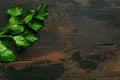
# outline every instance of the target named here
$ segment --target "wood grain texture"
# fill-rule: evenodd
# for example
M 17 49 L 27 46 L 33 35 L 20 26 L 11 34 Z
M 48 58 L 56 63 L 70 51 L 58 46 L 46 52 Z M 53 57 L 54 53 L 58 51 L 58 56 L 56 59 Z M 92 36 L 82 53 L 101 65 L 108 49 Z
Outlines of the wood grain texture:
M 0 24 L 3 25 L 8 22 L 8 16 L 5 15 L 7 9 L 12 7 L 19 6 L 26 10 L 27 9 L 35 9 L 38 4 L 40 3 L 44 3 L 48 4 L 48 10 L 50 14 L 46 19 L 44 28 L 39 32 L 40 37 L 42 38 L 38 41 L 31 47 L 24 49 L 21 53 L 17 54 L 18 59 L 16 62 L 10 63 L 0 63 L 0 80 L 120 80 L 120 57 L 119 59 L 120 53 L 120 1 L 118 0 L 20 0 L 10 0 L 12 1 L 6 0 L 1 0 L 0 3 L 0 16 L 1 14 Z

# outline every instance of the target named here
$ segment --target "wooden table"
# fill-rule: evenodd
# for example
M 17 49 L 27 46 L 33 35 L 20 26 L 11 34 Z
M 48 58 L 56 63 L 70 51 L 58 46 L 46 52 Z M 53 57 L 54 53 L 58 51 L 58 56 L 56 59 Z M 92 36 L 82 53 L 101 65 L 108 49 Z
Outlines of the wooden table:
M 120 80 L 120 1 L 118 0 L 0 0 L 0 24 L 3 25 L 8 22 L 8 16 L 5 15 L 7 9 L 12 7 L 19 6 L 26 10 L 27 9 L 35 9 L 38 4 L 40 3 L 44 3 L 48 4 L 48 10 L 50 14 L 46 19 L 44 28 L 39 32 L 41 39 L 35 43 L 32 47 L 29 47 L 23 50 L 21 53 L 17 54 L 18 59 L 16 62 L 8 63 L 0 63 L 0 80 Z

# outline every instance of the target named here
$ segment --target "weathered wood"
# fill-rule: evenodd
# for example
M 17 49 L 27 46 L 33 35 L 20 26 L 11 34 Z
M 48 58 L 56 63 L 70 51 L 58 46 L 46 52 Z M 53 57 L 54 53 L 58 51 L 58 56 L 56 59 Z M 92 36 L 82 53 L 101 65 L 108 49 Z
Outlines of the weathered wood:
M 24 8 L 25 9 L 29 9 L 33 8 L 33 9 L 40 3 L 44 3 L 48 4 L 48 10 L 50 14 L 45 22 L 45 26 L 44 27 L 39 33 L 40 37 L 42 38 L 38 41 L 31 47 L 25 49 L 20 53 L 18 55 L 18 61 L 11 63 L 0 63 L 0 80 L 120 80 L 120 57 L 119 59 L 120 53 L 120 10 L 120 2 L 117 0 L 20 0 L 1 0 L 0 3 L 0 13 L 1 17 L 0 21 L 1 25 L 5 25 L 6 24 L 8 20 L 8 16 L 5 15 L 7 9 L 12 7 L 19 6 Z

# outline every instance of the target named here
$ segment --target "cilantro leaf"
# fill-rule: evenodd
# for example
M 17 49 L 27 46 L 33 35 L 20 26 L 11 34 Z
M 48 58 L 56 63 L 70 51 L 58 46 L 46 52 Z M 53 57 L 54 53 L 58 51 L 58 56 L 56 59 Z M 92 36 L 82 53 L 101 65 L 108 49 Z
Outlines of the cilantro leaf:
M 39 36 L 30 32 L 29 32 L 25 35 L 25 39 L 28 41 L 33 43 L 34 42 L 38 40 L 39 38 Z
M 9 62 L 17 60 L 16 59 L 16 57 L 13 53 L 13 51 L 6 47 L 8 46 L 5 45 L 8 45 L 8 41 L 4 40 L 5 41 L 0 41 L 0 60 L 4 62 Z
M 37 34 L 38 30 L 40 30 L 43 26 L 44 21 L 45 19 L 48 15 L 49 14 L 47 10 L 47 5 L 45 4 L 40 4 L 36 10 L 28 10 L 28 12 L 25 16 L 24 18 L 19 15 L 23 15 L 22 14 L 23 9 L 19 7 L 13 8 L 11 8 L 7 10 L 7 14 L 11 17 L 9 17 L 9 22 L 6 26 L 2 27 L 0 27 L 0 61 L 7 62 L 11 62 L 16 60 L 16 57 L 12 49 L 9 48 L 10 44 L 9 43 L 11 39 L 10 39 L 11 37 L 13 41 L 16 46 L 16 50 L 17 52 L 22 50 L 24 48 L 28 46 L 30 46 L 36 41 L 39 39 L 39 35 Z
M 49 14 L 46 9 L 47 9 L 47 4 L 40 4 L 37 9 L 37 12 L 35 16 L 36 19 L 41 20 L 43 21 L 48 15 Z
M 13 33 L 17 33 L 25 31 L 24 30 L 24 26 L 20 25 L 12 25 L 14 26 L 10 26 L 9 29 L 13 31 Z
M 14 8 L 12 8 L 7 10 L 7 13 L 11 16 L 15 16 L 13 17 L 18 16 L 22 14 L 22 8 L 18 7 Z
M 7 40 L 2 40 L 1 42 L 4 46 L 8 47 L 9 41 Z
M 27 15 L 24 19 L 24 21 L 26 24 L 32 20 L 33 16 L 33 14 L 29 14 L 31 15 Z
M 0 31 L 1 31 L 5 28 L 3 26 L 0 26 Z
M 13 38 L 17 46 L 21 46 L 26 47 L 27 46 L 31 46 L 31 44 L 21 35 L 16 35 L 18 36 L 14 36 Z
M 12 50 L 8 49 L 3 52 L 0 52 L 1 57 L 0 60 L 4 62 L 9 62 L 17 60 L 16 59 L 16 57 Z
M 19 22 L 17 18 L 13 16 L 14 17 L 10 17 L 9 21 L 9 25 L 15 25 L 19 23 Z
M 7 48 L 2 42 L 1 40 L 0 42 L 0 52 L 4 52 Z
M 30 22 L 32 20 L 35 13 L 35 11 L 33 10 L 28 11 L 30 12 L 24 19 L 24 21 L 26 24 Z
M 36 22 L 34 23 L 29 23 L 29 27 L 33 29 L 33 30 L 37 32 L 38 30 L 42 28 L 43 24 Z

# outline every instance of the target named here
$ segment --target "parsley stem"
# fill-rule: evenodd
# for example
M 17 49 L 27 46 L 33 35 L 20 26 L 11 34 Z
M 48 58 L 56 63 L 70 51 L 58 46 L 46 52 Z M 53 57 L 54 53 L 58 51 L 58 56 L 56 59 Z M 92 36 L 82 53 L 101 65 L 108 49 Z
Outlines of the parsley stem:
M 7 24 L 4 29 L 0 32 L 0 36 L 1 35 L 5 34 L 8 30 L 8 24 Z
M 0 35 L 6 34 L 5 33 L 9 30 L 4 30 L 0 32 Z
M 0 35 L 0 37 L 7 37 L 12 38 L 12 35 Z

